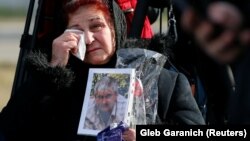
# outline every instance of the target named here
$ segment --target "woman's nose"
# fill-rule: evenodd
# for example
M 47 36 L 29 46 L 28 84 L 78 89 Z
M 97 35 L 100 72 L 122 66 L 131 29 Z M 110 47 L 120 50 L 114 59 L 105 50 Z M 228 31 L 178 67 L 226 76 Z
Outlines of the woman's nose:
M 85 38 L 85 42 L 87 45 L 91 44 L 94 40 L 94 36 L 93 32 L 87 31 L 84 32 Z

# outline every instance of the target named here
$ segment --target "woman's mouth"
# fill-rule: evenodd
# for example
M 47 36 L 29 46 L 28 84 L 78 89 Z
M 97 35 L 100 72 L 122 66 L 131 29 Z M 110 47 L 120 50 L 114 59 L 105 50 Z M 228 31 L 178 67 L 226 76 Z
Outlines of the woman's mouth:
M 100 49 L 102 48 L 89 48 L 91 49 L 87 49 L 87 53 L 90 53 Z

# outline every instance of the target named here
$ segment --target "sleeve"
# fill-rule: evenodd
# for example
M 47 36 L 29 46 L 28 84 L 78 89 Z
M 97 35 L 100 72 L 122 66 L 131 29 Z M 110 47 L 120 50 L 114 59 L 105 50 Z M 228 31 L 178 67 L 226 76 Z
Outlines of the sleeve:
M 7 104 L 3 109 L 0 114 L 0 132 L 2 131 L 3 136 L 4 136 L 9 140 L 15 140 L 17 136 L 19 136 L 23 133 L 30 130 L 32 125 L 33 124 L 29 124 L 32 123 L 34 119 L 34 110 L 36 106 L 33 104 L 37 102 L 37 93 L 33 93 L 34 87 L 34 83 L 32 83 L 32 85 L 27 84 L 29 83 L 24 83 L 17 92 L 13 95 L 11 97 Z
M 48 108 L 51 106 L 49 105 L 54 103 L 55 95 L 61 87 L 65 87 L 70 84 L 65 84 L 63 80 L 64 80 L 72 75 L 70 72 L 65 71 L 64 72 L 65 68 L 55 68 L 49 67 L 48 63 L 42 53 L 37 54 L 33 54 L 31 58 L 27 58 L 26 62 L 26 66 L 30 77 L 28 77 L 26 82 L 25 82 L 18 88 L 16 93 L 12 95 L 6 106 L 3 109 L 0 114 L 0 133 L 2 132 L 3 136 L 6 136 L 6 138 L 12 140 L 18 136 L 22 136 L 22 132 L 24 134 L 30 133 L 27 131 L 33 131 L 34 123 L 38 123 L 34 119 L 41 119 L 45 117 L 52 109 Z M 59 86 L 60 83 L 64 85 Z
M 203 117 L 193 96 L 191 90 L 189 83 L 187 79 L 183 74 L 164 70 L 161 74 L 159 82 L 159 108 L 158 113 L 163 120 L 168 123 L 174 124 L 201 125 L 205 124 L 204 118 Z

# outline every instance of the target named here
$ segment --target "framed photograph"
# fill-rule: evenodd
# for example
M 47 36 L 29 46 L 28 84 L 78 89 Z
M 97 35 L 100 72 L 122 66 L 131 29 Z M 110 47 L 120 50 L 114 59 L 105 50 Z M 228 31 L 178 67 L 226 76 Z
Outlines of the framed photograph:
M 90 69 L 89 73 L 87 86 L 86 88 L 85 97 L 83 103 L 81 115 L 79 124 L 78 129 L 78 135 L 88 135 L 95 136 L 101 131 L 110 125 L 115 123 L 119 123 L 122 121 L 129 125 L 130 121 L 130 117 L 133 103 L 133 97 L 135 77 L 135 69 L 127 68 L 122 68 L 106 69 L 99 68 L 95 69 Z

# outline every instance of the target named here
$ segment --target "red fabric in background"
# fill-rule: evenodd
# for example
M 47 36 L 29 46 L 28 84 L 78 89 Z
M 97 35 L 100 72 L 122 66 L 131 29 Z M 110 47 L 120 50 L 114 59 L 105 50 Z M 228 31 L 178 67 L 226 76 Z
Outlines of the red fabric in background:
M 123 11 L 126 11 L 130 9 L 134 9 L 136 8 L 137 0 L 116 0 L 116 1 L 120 7 Z M 152 38 L 153 34 L 153 33 L 150 22 L 147 16 L 146 16 L 143 27 L 141 35 L 141 38 Z M 134 14 L 134 12 L 127 12 L 129 13 L 125 13 L 127 24 L 127 32 L 128 34 L 131 28 L 132 21 Z

